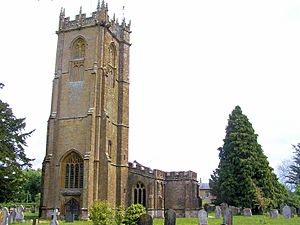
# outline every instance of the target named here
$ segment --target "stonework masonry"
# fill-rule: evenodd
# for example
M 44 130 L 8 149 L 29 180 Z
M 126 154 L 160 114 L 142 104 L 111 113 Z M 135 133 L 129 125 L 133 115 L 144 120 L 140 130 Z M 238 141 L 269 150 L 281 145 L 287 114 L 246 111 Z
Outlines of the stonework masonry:
M 115 18 L 109 19 L 107 5 L 103 0 L 102 3 L 98 2 L 97 11 L 93 12 L 91 17 L 86 17 L 80 8 L 79 14 L 72 20 L 65 16 L 65 9 L 60 10 L 55 70 L 52 89 L 51 113 L 48 122 L 46 154 L 43 162 L 42 175 L 42 191 L 40 213 L 43 218 L 51 218 L 51 212 L 56 208 L 60 210 L 62 220 L 65 216 L 73 215 L 76 219 L 88 220 L 88 211 L 95 200 L 107 200 L 113 207 L 123 204 L 141 203 L 145 205 L 150 215 L 162 218 L 165 208 L 172 208 L 176 210 L 179 216 L 193 216 L 198 207 L 197 175 L 193 172 L 165 172 L 158 170 L 150 170 L 137 163 L 128 163 L 129 98 L 129 74 L 130 42 L 130 22 L 126 23 L 125 18 L 120 24 Z

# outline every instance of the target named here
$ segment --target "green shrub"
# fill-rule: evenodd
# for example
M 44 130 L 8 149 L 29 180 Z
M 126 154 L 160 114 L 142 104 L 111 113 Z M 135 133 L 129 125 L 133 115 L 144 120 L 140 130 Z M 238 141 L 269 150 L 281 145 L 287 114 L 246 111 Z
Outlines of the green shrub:
M 115 209 L 115 212 L 114 217 L 115 223 L 116 225 L 120 225 L 122 224 L 125 217 L 125 209 L 124 205 L 121 205 Z
M 112 210 L 109 205 L 107 201 L 99 201 L 101 202 L 96 201 L 90 209 L 90 214 L 89 218 L 92 220 L 94 225 L 111 225 L 113 220 L 113 214 Z
M 138 225 L 138 222 L 139 218 L 141 215 L 146 213 L 146 210 L 144 206 L 140 204 L 134 204 L 130 206 L 126 209 L 125 216 L 123 223 L 126 225 Z

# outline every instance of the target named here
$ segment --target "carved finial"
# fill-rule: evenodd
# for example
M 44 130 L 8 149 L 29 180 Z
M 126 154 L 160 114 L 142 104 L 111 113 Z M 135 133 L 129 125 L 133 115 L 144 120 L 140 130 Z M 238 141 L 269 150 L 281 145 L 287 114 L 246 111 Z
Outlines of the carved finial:
M 118 17 L 116 20 L 116 24 L 118 24 L 119 26 Z
M 82 6 L 80 6 L 79 16 L 80 15 L 82 14 Z
M 65 16 L 65 9 L 62 7 L 61 6 L 60 16 L 63 17 Z
M 122 23 L 122 26 L 125 27 L 126 23 L 125 18 L 124 16 Z
M 105 4 L 104 0 L 102 0 L 101 7 L 102 10 L 105 6 Z
M 106 3 L 106 9 L 108 9 L 108 3 Z
M 113 22 L 115 22 L 115 12 L 113 15 Z
M 98 0 L 97 9 L 97 11 L 100 11 L 100 0 Z
M 128 27 L 129 31 L 130 30 L 131 24 L 131 20 L 129 20 Z

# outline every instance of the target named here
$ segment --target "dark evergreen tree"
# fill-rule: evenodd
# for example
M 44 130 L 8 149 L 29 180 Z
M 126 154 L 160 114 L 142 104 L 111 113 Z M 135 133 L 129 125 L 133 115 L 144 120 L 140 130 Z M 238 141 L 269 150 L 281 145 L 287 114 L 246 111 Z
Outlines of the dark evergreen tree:
M 286 192 L 285 188 L 279 183 L 277 178 L 269 164 L 267 158 L 264 154 L 260 144 L 258 144 L 257 139 L 258 136 L 254 130 L 246 115 L 243 114 L 240 107 L 236 106 L 229 117 L 223 147 L 219 148 L 219 157 L 220 161 L 218 167 L 211 176 L 210 183 L 213 194 L 217 196 L 216 203 L 220 203 L 224 202 L 230 205 L 242 207 L 258 208 L 273 207 L 283 203 Z
M 300 184 L 300 143 L 296 144 L 298 145 L 293 145 L 294 150 L 294 155 L 292 160 L 292 164 L 289 167 L 289 171 L 287 177 L 287 183 L 291 184 L 294 186 Z
M 31 166 L 31 159 L 27 158 L 23 148 L 26 146 L 26 139 L 30 136 L 33 131 L 29 132 L 24 132 L 25 128 L 25 119 L 23 118 L 19 119 L 14 116 L 12 111 L 8 104 L 0 100 L 0 202 L 6 202 L 12 200 L 17 196 L 20 191 L 22 183 L 24 179 L 22 169 L 26 168 Z M 2 89 L 4 85 L 0 83 L 0 88 Z

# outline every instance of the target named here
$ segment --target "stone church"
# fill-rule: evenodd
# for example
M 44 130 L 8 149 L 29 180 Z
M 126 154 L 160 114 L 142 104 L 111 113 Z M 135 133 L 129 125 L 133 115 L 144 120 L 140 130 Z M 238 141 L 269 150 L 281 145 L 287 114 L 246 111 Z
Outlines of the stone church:
M 51 110 L 48 122 L 46 154 L 43 162 L 42 185 L 42 191 L 40 213 L 43 218 L 50 218 L 54 208 L 58 208 L 62 219 L 70 215 L 77 219 L 88 220 L 88 210 L 96 200 L 107 200 L 114 207 L 122 204 L 128 206 L 134 203 L 139 203 L 145 206 L 149 214 L 155 217 L 162 217 L 165 209 L 173 208 L 180 217 L 195 217 L 199 206 L 199 199 L 197 174 L 191 171 L 181 172 L 166 172 L 159 170 L 153 170 L 136 162 L 128 163 L 129 100 L 129 87 L 130 33 L 130 23 L 109 18 L 107 4 L 103 1 L 102 3 L 98 2 L 97 9 L 89 18 L 80 10 L 74 21 L 65 16 L 65 9 L 60 10 L 55 71 L 53 80 Z

